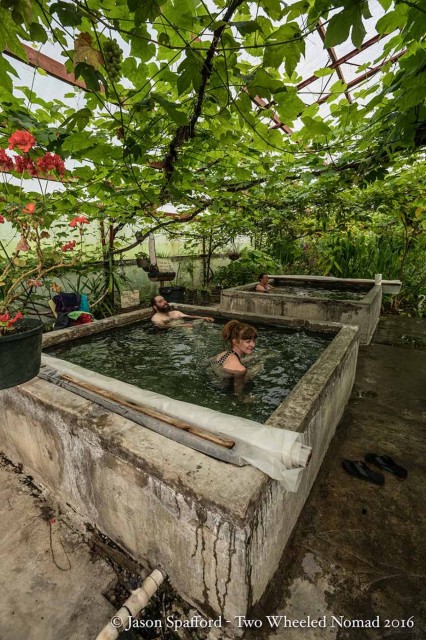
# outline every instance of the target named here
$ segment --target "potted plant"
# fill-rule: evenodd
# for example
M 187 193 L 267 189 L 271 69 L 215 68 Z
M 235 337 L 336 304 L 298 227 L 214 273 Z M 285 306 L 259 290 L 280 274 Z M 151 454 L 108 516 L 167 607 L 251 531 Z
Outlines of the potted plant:
M 144 253 L 140 253 L 136 255 L 136 263 L 138 267 L 143 269 L 145 272 L 149 272 L 150 268 L 150 262 L 148 256 Z
M 45 277 L 61 268 L 75 265 L 75 260 L 67 258 L 68 252 L 74 252 L 78 240 L 71 239 L 61 245 L 57 240 L 57 246 L 44 246 L 50 235 L 48 230 L 55 218 L 47 207 L 47 198 L 39 194 L 28 197 L 22 187 L 24 177 L 52 178 L 60 181 L 65 172 L 64 162 L 59 156 L 36 148 L 36 140 L 28 131 L 15 131 L 8 139 L 9 149 L 0 148 L 0 172 L 22 178 L 19 188 L 8 184 L 7 196 L 1 198 L 0 226 L 9 222 L 18 239 L 15 247 L 10 251 L 11 242 L 0 241 L 0 389 L 8 388 L 27 381 L 37 375 L 40 367 L 43 323 L 39 319 L 24 316 L 34 290 L 43 286 Z M 84 224 L 89 222 L 85 216 L 76 215 L 68 225 L 79 230 L 81 250 Z
M 236 246 L 234 242 L 233 245 L 233 246 L 228 255 L 228 256 L 231 261 L 235 261 L 239 259 L 240 257 L 240 252 Z

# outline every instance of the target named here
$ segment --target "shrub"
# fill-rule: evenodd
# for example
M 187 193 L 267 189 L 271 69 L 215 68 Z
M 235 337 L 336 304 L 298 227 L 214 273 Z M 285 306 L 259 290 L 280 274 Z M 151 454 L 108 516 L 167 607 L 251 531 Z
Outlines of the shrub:
M 226 288 L 243 285 L 257 280 L 259 274 L 263 272 L 274 273 L 281 273 L 281 265 L 270 256 L 262 251 L 250 248 L 244 248 L 241 252 L 240 258 L 223 267 L 218 268 L 213 277 L 212 282 L 213 285 L 219 285 Z

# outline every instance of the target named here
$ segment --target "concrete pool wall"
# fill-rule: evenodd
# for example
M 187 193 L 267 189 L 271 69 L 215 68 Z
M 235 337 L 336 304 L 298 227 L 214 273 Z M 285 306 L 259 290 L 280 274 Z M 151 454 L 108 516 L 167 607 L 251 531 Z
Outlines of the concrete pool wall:
M 251 466 L 236 467 L 206 456 L 168 439 L 67 390 L 39 378 L 18 387 L 0 392 L 0 447 L 13 462 L 19 463 L 66 508 L 71 507 L 83 521 L 96 527 L 147 568 L 161 566 L 180 595 L 208 616 L 222 614 L 233 623 L 234 617 L 248 614 L 264 593 L 277 568 L 284 549 L 309 493 L 350 394 L 355 374 L 358 346 L 358 329 L 354 327 L 229 312 L 215 309 L 179 306 L 185 311 L 224 318 L 233 317 L 285 327 L 302 328 L 336 334 L 332 342 L 268 420 L 268 424 L 304 433 L 308 444 L 313 447 L 313 455 L 297 493 L 288 493 L 282 485 Z M 48 345 L 147 318 L 151 311 L 145 310 L 45 335 L 44 342 Z
M 268 293 L 256 293 L 254 289 L 257 283 L 226 289 L 221 292 L 221 308 L 226 311 L 247 312 L 317 321 L 332 322 L 358 326 L 360 330 L 360 344 L 369 344 L 376 328 L 380 314 L 382 298 L 382 285 L 374 285 L 375 281 L 306 276 L 270 276 L 278 286 Z M 293 295 L 287 292 L 280 292 L 279 284 L 284 285 L 312 288 L 316 287 L 358 291 L 363 291 L 366 295 L 360 300 L 339 300 L 323 297 Z

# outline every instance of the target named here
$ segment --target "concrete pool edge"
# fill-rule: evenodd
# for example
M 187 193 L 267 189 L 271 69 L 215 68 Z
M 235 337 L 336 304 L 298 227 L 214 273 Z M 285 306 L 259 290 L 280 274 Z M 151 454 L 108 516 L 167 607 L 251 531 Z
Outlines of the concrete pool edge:
M 327 347 L 325 361 L 318 360 L 305 375 L 311 375 L 304 389 L 303 378 L 283 404 L 283 419 L 288 421 L 287 428 L 303 429 L 316 450 L 297 494 L 290 494 L 279 484 L 251 467 L 236 468 L 206 457 L 153 433 L 145 432 L 141 440 L 141 428 L 125 418 L 114 415 L 77 396 L 42 380 L 36 380 L 13 390 L 2 392 L 4 401 L 0 410 L 0 439 L 8 457 L 25 464 L 42 484 L 98 528 L 149 568 L 158 563 L 165 569 L 177 591 L 206 614 L 245 615 L 258 602 L 274 573 L 282 552 L 306 500 L 350 393 L 355 372 L 358 341 L 356 328 L 293 320 L 290 326 L 337 333 L 335 340 Z M 185 311 L 225 317 L 224 313 L 215 308 L 180 307 Z M 149 309 L 127 314 L 120 324 L 137 321 L 150 315 Z M 285 326 L 284 318 L 257 318 L 261 322 Z M 249 315 L 233 313 L 226 316 L 256 320 Z M 313 399 L 314 410 L 307 410 L 307 396 Z M 53 336 L 63 339 L 65 332 L 54 332 Z M 84 325 L 76 332 L 82 338 Z
M 370 281 L 359 281 L 333 278 L 284 276 L 270 276 L 276 280 L 286 281 L 303 286 L 327 285 L 332 286 L 338 286 L 343 289 L 352 287 L 364 289 L 365 294 L 361 300 L 335 300 L 331 298 L 310 296 L 303 297 L 286 293 L 280 293 L 278 288 L 266 294 L 254 291 L 255 283 L 225 289 L 221 291 L 220 308 L 226 312 L 231 311 L 256 313 L 260 314 L 322 322 L 336 322 L 341 324 L 358 326 L 360 330 L 360 344 L 369 344 L 379 321 L 382 298 L 382 286 L 373 283 L 370 288 Z

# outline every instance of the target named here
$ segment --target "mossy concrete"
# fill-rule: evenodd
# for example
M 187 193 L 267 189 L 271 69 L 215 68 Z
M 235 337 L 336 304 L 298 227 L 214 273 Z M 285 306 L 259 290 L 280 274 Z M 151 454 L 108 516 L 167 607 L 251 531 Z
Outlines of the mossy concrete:
M 312 321 L 332 322 L 359 327 L 360 344 L 369 344 L 377 326 L 381 309 L 382 293 L 382 286 L 366 285 L 364 281 L 348 280 L 332 278 L 313 279 L 312 277 L 302 277 L 272 276 L 277 285 L 268 293 L 257 293 L 255 289 L 256 283 L 249 284 L 223 290 L 221 294 L 220 308 L 225 311 L 248 312 L 254 314 L 259 314 Z M 353 301 L 311 296 L 303 297 L 280 290 L 279 284 L 297 284 L 301 287 L 311 287 L 319 284 L 321 287 L 359 290 L 365 294 L 361 300 Z
M 326 455 L 321 469 L 272 586 L 254 616 L 264 620 L 262 628 L 248 634 L 248 639 L 289 640 L 423 640 L 426 631 L 426 521 L 424 505 L 426 501 L 426 352 L 419 350 L 393 347 L 377 343 L 360 349 L 356 379 L 349 405 Z M 385 485 L 381 487 L 351 477 L 341 468 L 342 459 L 362 460 L 365 452 L 387 453 L 408 470 L 408 478 L 403 482 L 385 471 Z M 266 620 L 265 615 L 286 615 L 288 620 L 318 619 L 325 616 L 327 628 L 281 627 L 274 632 Z M 380 322 L 377 339 L 393 330 L 394 338 L 414 330 L 409 318 L 385 319 Z M 379 628 L 365 626 L 339 627 L 331 617 L 342 617 L 345 625 L 379 620 Z M 426 321 L 416 323 L 423 333 L 426 328 Z M 399 319 L 399 331 L 394 327 Z

